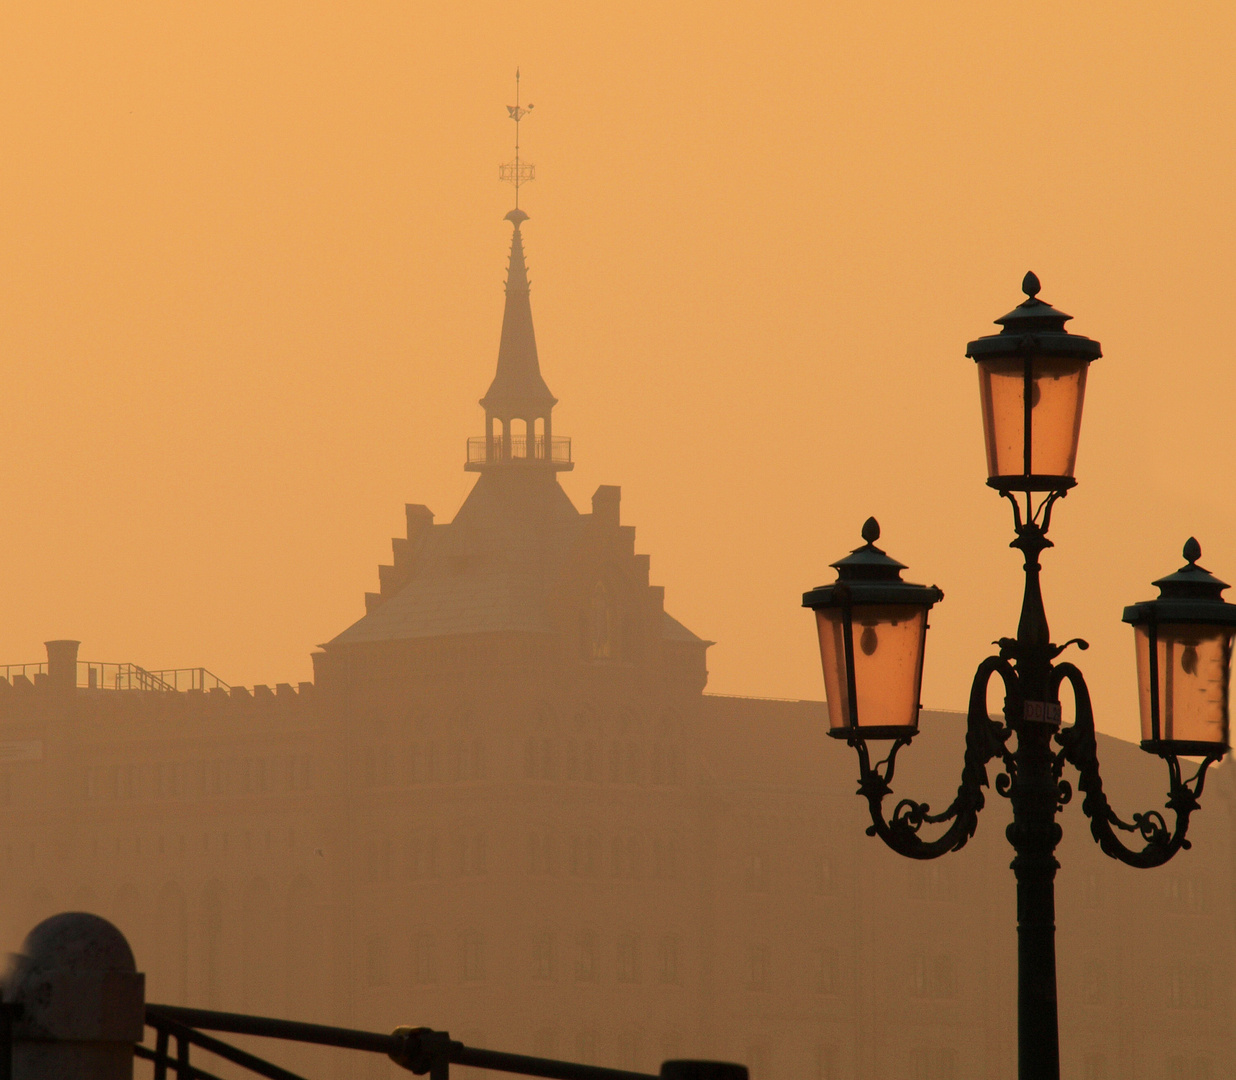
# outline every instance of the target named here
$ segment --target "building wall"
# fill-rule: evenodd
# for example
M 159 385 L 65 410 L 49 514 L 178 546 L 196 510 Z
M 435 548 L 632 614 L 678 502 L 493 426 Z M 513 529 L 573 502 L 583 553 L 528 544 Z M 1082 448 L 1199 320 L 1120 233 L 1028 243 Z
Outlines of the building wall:
M 531 671 L 337 696 L 307 684 L 264 694 L 67 691 L 0 682 L 0 920 L 12 948 L 41 917 L 67 908 L 98 911 L 124 929 L 149 980 L 149 999 L 387 1029 L 406 1022 L 444 1028 L 470 1043 L 653 1071 L 666 1056 L 712 1056 L 748 1061 L 757 1080 L 1012 1078 L 1015 1074 L 1015 931 L 1006 802 L 992 791 L 977 837 L 961 852 L 926 865 L 907 862 L 867 835 L 851 751 L 825 737 L 823 705 L 694 695 L 639 680 L 637 670 L 589 670 L 559 679 Z M 1076 803 L 1066 808 L 1058 890 L 1061 1022 L 1065 1075 L 1175 1080 L 1227 1076 L 1232 1058 L 1232 769 L 1214 774 L 1194 824 L 1195 846 L 1161 871 L 1136 872 L 1101 856 Z M 898 791 L 946 805 L 960 771 L 962 718 L 933 713 L 898 769 Z M 1116 740 L 1101 740 L 1108 789 L 1122 813 L 1162 805 L 1161 763 Z M 395 1076 L 385 1060 L 272 1047 L 269 1056 L 316 1076 Z

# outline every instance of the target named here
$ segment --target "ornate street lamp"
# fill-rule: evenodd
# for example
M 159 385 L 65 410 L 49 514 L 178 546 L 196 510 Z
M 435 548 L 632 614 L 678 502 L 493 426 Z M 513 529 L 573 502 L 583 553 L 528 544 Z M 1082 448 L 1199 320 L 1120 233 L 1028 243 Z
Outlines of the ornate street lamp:
M 884 812 L 898 751 L 916 735 L 928 610 L 944 596 L 938 589 L 901 582 L 902 565 L 874 546 L 880 530 L 873 518 L 863 526 L 864 545 L 836 563 L 837 581 L 804 594 L 803 605 L 816 613 L 832 736 L 847 740 L 858 751 L 861 795 L 868 799 L 873 833 L 905 857 L 927 860 L 961 848 L 976 831 L 991 760 L 1000 761 L 995 789 L 1012 803 L 1013 822 L 1008 829 L 1017 884 L 1019 1067 L 1020 1080 L 1059 1080 L 1055 953 L 1054 852 L 1062 833 L 1054 818 L 1073 797 L 1063 766 L 1073 765 L 1093 836 L 1106 854 L 1136 868 L 1160 866 L 1181 850 L 1209 768 L 1229 750 L 1230 667 L 1236 628 L 1236 606 L 1221 599 L 1226 585 L 1197 564 L 1201 547 L 1191 538 L 1185 546 L 1186 567 L 1155 582 L 1160 597 L 1125 608 L 1124 620 L 1134 626 L 1144 749 L 1167 761 L 1172 826 L 1158 810 L 1135 814 L 1127 822 L 1115 814 L 1102 791 L 1090 694 L 1078 667 L 1056 659 L 1071 643 L 1087 649 L 1081 638 L 1053 645 L 1041 598 L 1039 554 L 1053 544 L 1047 538 L 1053 505 L 1072 488 L 1087 368 L 1100 354 L 1099 343 L 1063 329 L 1067 316 L 1037 298 L 1039 281 L 1028 273 L 1022 285 L 1028 299 L 999 321 L 1003 331 L 971 342 L 966 353 L 978 364 L 990 484 L 1013 505 L 1015 546 L 1024 556 L 1025 587 L 1017 637 L 998 640 L 999 652 L 980 663 L 972 684 L 961 782 L 953 802 L 941 813 L 932 813 L 928 804 L 901 798 L 888 818 Z M 988 685 L 998 675 L 1005 689 L 1003 720 L 991 720 L 987 708 Z M 1060 687 L 1066 682 L 1073 696 L 1075 721 L 1061 728 Z M 872 766 L 866 740 L 892 740 L 883 760 Z M 1201 758 L 1191 778 L 1184 779 L 1180 756 Z M 1120 833 L 1134 834 L 1141 846 L 1126 846 Z M 943 826 L 931 839 L 920 834 L 924 826 Z

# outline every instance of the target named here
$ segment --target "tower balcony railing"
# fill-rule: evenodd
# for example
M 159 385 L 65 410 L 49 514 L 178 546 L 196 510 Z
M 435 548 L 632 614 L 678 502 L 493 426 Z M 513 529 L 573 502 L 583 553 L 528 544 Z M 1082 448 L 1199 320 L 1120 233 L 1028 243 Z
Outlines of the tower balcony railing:
M 495 464 L 499 462 L 526 460 L 546 462 L 560 466 L 570 466 L 572 462 L 571 438 L 567 437 L 551 437 L 547 439 L 543 434 L 530 437 L 523 435 L 509 435 L 490 440 L 486 436 L 470 437 L 467 442 L 467 465 L 472 466 Z

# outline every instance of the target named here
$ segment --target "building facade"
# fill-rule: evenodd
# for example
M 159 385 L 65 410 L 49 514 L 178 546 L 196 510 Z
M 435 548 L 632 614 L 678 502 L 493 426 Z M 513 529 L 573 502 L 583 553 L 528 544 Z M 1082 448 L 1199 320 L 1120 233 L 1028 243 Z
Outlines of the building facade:
M 442 1028 L 469 1043 L 651 1071 L 669 1056 L 720 1057 L 748 1062 L 756 1080 L 1012 1080 L 1016 1062 L 1014 886 L 1003 831 L 1009 808 L 993 791 L 976 839 L 960 853 L 923 865 L 900 859 L 867 835 L 851 754 L 825 737 L 825 705 L 707 695 L 706 642 L 672 617 L 620 509 L 620 489 L 602 485 L 581 514 L 556 479 L 572 465 L 569 440 L 553 433 L 553 397 L 539 369 L 521 231 L 527 215 L 515 210 L 497 374 L 484 397 L 485 433 L 467 444 L 475 485 L 450 523 L 414 504 L 362 618 L 315 652 L 313 683 L 231 688 L 203 673 L 150 672 L 79 661 L 76 642 L 49 642 L 47 663 L 9 670 L 0 683 L 0 917 L 12 948 L 37 920 L 65 908 L 97 911 L 124 929 L 148 978 L 148 999 L 388 1030 L 404 1022 Z M 1233 1072 L 1233 778 L 1228 766 L 1217 768 L 1194 826 L 1194 847 L 1161 871 L 1135 872 L 1101 856 L 1077 807 L 1067 811 L 1058 890 L 1061 1017 L 1064 1072 L 1081 1080 L 1212 1080 Z M 927 713 L 924 734 L 899 768 L 899 789 L 948 801 L 960 769 L 964 717 Z M 1100 738 L 1107 786 L 1120 806 L 1161 807 L 1159 764 L 1123 742 Z M 395 1076 L 386 1059 L 266 1046 L 261 1052 L 309 1076 Z

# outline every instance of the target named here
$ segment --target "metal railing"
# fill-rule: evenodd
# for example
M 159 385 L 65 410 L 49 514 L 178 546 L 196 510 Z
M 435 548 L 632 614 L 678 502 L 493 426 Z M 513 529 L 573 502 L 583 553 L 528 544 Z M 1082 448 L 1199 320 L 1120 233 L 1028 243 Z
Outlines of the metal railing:
M 145 1024 L 155 1032 L 155 1046 L 137 1045 L 136 1056 L 154 1063 L 154 1080 L 167 1080 L 170 1071 L 181 1080 L 219 1080 L 189 1061 L 193 1046 L 269 1080 L 304 1080 L 299 1075 L 204 1033 L 210 1031 L 292 1041 L 386 1055 L 403 1068 L 434 1080 L 448 1080 L 451 1064 L 556 1080 L 656 1080 L 655 1075 L 468 1047 L 444 1033 L 427 1028 L 400 1028 L 390 1034 L 184 1007 L 147 1004 Z M 665 1061 L 659 1075 L 666 1080 L 748 1080 L 746 1067 L 727 1063 L 694 1061 Z
M 215 689 L 230 690 L 230 686 L 204 667 L 152 670 L 145 669 L 136 664 L 89 661 L 76 661 L 76 685 L 78 689 L 105 690 L 137 690 L 171 692 L 204 691 Z M 0 679 L 11 682 L 15 676 L 23 676 L 33 682 L 37 676 L 47 676 L 48 665 L 46 661 L 37 663 L 0 665 Z
M 548 441 L 544 435 L 532 436 L 508 435 L 505 439 L 497 437 L 490 441 L 486 436 L 469 437 L 467 441 L 467 464 L 490 464 L 502 461 L 521 460 L 548 461 L 555 464 L 568 464 L 572 462 L 570 437 L 551 437 Z

